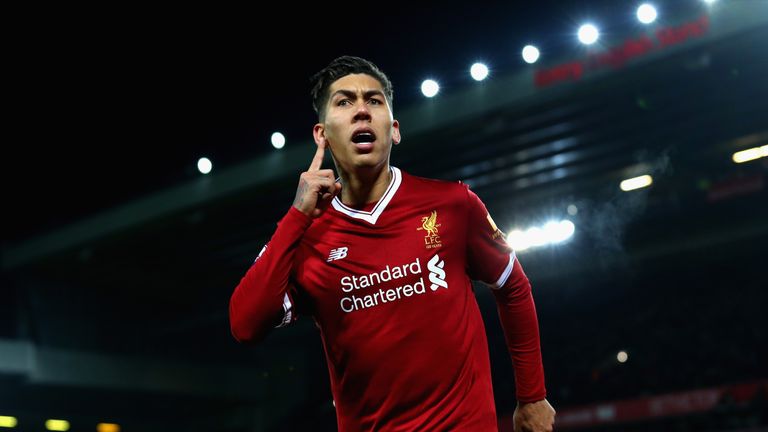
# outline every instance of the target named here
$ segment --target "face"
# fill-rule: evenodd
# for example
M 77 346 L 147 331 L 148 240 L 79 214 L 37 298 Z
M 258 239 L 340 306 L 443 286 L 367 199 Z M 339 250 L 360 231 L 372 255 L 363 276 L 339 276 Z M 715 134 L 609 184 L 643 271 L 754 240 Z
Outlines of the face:
M 392 142 L 396 144 L 400 141 L 399 124 L 393 117 L 391 109 L 384 95 L 382 87 L 378 80 L 366 74 L 351 74 L 343 77 L 331 84 L 329 91 L 330 97 L 328 103 L 324 122 L 315 125 L 314 132 L 315 141 L 319 144 L 324 143 L 331 152 L 339 170 L 349 172 L 388 165 Z

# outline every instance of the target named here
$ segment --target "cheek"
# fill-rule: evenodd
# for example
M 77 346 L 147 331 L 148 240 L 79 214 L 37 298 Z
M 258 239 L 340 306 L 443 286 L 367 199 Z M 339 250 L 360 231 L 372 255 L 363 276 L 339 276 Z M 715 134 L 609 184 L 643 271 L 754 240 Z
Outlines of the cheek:
M 343 135 L 341 127 L 339 126 L 339 122 L 334 119 L 329 119 L 326 123 L 325 127 L 326 133 L 325 131 L 327 139 L 335 140 L 339 139 Z

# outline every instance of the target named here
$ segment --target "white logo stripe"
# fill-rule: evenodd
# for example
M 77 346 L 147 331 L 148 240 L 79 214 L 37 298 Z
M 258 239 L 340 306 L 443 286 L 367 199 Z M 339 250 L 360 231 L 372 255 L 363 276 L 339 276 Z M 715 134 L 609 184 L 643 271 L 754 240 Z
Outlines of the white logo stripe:
M 490 286 L 494 289 L 498 289 L 504 285 L 507 281 L 512 272 L 516 258 L 515 252 L 513 251 L 509 254 L 510 258 L 506 267 L 497 281 Z
M 429 278 L 431 283 L 431 287 L 432 291 L 436 291 L 439 287 L 448 288 L 447 282 L 445 281 L 446 275 L 445 271 L 443 269 L 445 262 L 439 258 L 437 254 L 431 258 L 427 266 L 430 271 Z
M 332 249 L 329 254 L 329 256 L 327 260 L 327 262 L 331 262 L 331 261 L 343 259 L 347 257 L 348 247 L 339 247 L 341 248 Z

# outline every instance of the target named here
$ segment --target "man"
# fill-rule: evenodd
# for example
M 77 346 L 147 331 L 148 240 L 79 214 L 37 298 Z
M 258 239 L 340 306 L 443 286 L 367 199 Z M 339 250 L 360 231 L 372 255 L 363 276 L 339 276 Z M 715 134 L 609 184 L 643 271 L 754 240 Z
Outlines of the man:
M 463 184 L 414 177 L 388 164 L 392 145 L 401 141 L 398 121 L 393 119 L 391 83 L 381 70 L 365 59 L 347 56 L 338 58 L 313 77 L 313 103 L 320 119 L 312 131 L 318 148 L 308 170 L 301 174 L 294 203 L 265 247 L 233 293 L 230 304 L 231 331 L 238 341 L 260 341 L 273 327 L 282 327 L 296 320 L 299 313 L 312 316 L 320 330 L 329 369 L 339 431 L 496 431 L 497 426 L 485 329 L 469 278 L 491 284 L 515 369 L 518 404 L 514 416 L 515 431 L 551 431 L 555 413 L 546 399 L 537 320 L 528 278 L 479 198 Z M 325 149 L 330 151 L 340 179 L 329 169 L 321 169 Z

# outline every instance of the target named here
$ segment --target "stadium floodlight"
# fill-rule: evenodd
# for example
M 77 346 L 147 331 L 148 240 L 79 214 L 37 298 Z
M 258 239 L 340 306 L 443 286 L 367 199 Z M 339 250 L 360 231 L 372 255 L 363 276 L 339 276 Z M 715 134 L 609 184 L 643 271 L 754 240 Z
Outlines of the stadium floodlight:
M 522 56 L 524 61 L 529 64 L 533 64 L 538 60 L 540 56 L 540 52 L 536 46 L 530 45 L 526 45 L 522 51 Z
M 563 242 L 572 237 L 575 231 L 575 225 L 569 220 L 565 219 L 560 221 L 551 221 L 547 223 L 542 227 L 535 226 L 531 227 L 524 231 L 517 229 L 511 231 L 507 237 L 507 243 L 516 251 L 522 251 L 530 248 L 554 244 Z
M 599 38 L 599 30 L 595 25 L 591 24 L 584 24 L 579 28 L 578 33 L 578 37 L 579 41 L 586 45 L 590 45 L 595 43 Z
M 621 190 L 627 192 L 633 190 L 642 188 L 647 187 L 651 185 L 653 181 L 651 175 L 643 175 L 641 176 L 635 177 L 628 179 L 623 180 L 620 185 Z
M 488 67 L 482 63 L 474 63 L 470 69 L 470 74 L 475 81 L 481 81 L 488 77 L 489 71 Z
M 549 240 L 545 232 L 542 228 L 534 226 L 525 231 L 525 234 L 530 242 L 531 246 L 542 246 L 549 243 Z
M 742 163 L 754 160 L 765 157 L 768 157 L 768 145 L 764 145 L 760 147 L 756 147 L 736 152 L 732 156 L 732 160 L 736 163 Z
M 575 230 L 574 224 L 568 220 L 563 220 L 558 222 L 554 221 L 548 222 L 544 227 L 545 236 L 550 244 L 563 242 L 572 236 Z
M 197 165 L 197 167 L 200 173 L 205 174 L 207 174 L 211 172 L 212 168 L 212 162 L 206 157 L 202 157 L 198 160 Z
M 648 24 L 652 23 L 656 20 L 657 16 L 657 12 L 656 8 L 652 5 L 648 3 L 644 3 L 638 7 L 636 14 L 639 21 L 644 24 Z
M 285 137 L 282 133 L 278 132 L 274 132 L 271 136 L 271 142 L 272 146 L 276 149 L 282 149 L 284 146 L 286 141 Z
M 508 234 L 507 238 L 507 242 L 513 250 L 518 251 L 522 251 L 527 249 L 531 246 L 524 232 L 517 230 L 513 230 Z
M 439 85 L 436 81 L 431 79 L 427 79 L 422 82 L 421 86 L 421 90 L 424 95 L 429 98 L 434 97 L 439 91 Z

